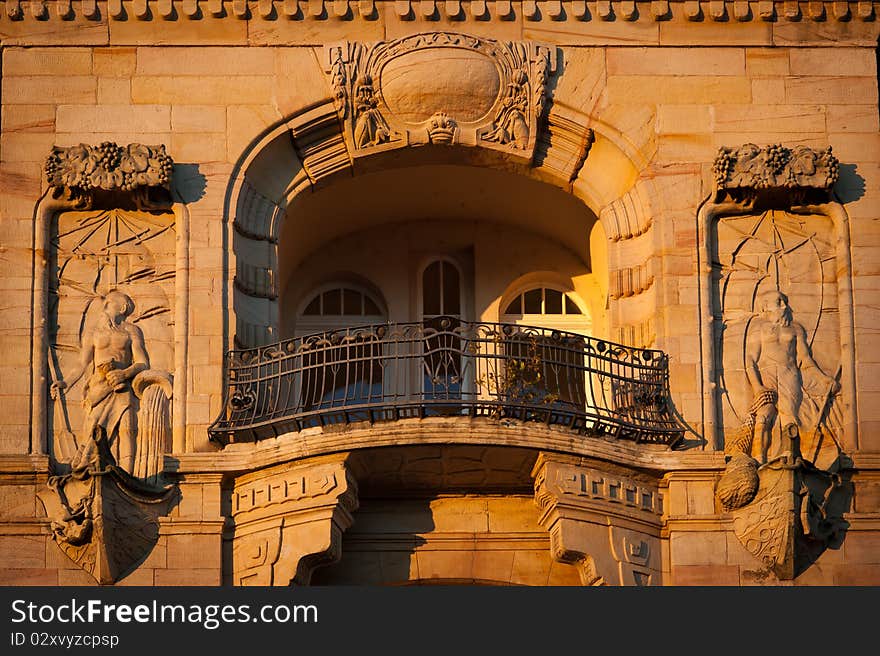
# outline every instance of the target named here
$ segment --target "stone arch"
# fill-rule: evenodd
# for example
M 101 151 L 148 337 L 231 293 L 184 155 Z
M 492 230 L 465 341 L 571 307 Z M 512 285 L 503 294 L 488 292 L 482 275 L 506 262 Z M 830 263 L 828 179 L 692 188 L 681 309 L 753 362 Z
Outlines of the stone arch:
M 227 190 L 226 221 L 230 229 L 228 260 L 232 297 L 229 303 L 236 321 L 232 329 L 238 346 L 253 346 L 279 340 L 277 247 L 286 215 L 302 193 L 322 189 L 334 182 L 368 173 L 428 163 L 478 167 L 519 175 L 561 190 L 573 196 L 599 218 L 588 241 L 590 247 L 601 244 L 603 260 L 599 276 L 602 295 L 608 292 L 608 268 L 614 265 L 605 252 L 606 245 L 639 237 L 650 230 L 653 219 L 650 202 L 652 194 L 651 181 L 638 178 L 645 164 L 615 129 L 561 102 L 550 102 L 534 139 L 532 158 L 512 157 L 510 153 L 480 141 L 474 144 L 409 143 L 389 149 L 386 145 L 365 154 L 346 135 L 337 104 L 330 98 L 299 110 L 265 131 L 242 155 Z

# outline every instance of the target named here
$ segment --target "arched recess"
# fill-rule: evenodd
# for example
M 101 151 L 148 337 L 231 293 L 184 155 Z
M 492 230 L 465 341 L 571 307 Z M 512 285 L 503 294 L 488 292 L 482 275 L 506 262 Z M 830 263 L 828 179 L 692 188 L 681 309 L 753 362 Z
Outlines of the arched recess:
M 297 204 L 309 195 L 354 178 L 423 167 L 460 167 L 522 177 L 537 187 L 558 189 L 581 203 L 586 214 L 599 218 L 583 225 L 584 247 L 595 277 L 598 297 L 607 298 L 611 271 L 618 266 L 614 254 L 616 245 L 647 234 L 652 225 L 651 181 L 638 179 L 643 162 L 635 161 L 621 136 L 614 129 L 566 106 L 550 104 L 536 140 L 533 156 L 530 160 L 511 158 L 508 153 L 481 145 L 409 144 L 355 156 L 347 140 L 334 103 L 330 100 L 305 108 L 269 129 L 242 156 L 227 191 L 226 218 L 230 230 L 228 258 L 231 322 L 227 342 L 245 348 L 280 340 L 279 298 L 281 293 L 278 258 L 278 245 L 286 222 L 296 215 Z

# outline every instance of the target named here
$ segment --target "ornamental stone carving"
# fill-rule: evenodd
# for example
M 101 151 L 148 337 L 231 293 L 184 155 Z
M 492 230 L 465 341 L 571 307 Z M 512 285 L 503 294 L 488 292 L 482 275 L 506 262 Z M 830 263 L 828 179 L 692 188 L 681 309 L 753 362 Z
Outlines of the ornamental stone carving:
M 55 362 L 51 395 L 57 421 L 53 435 L 53 475 L 40 496 L 51 522 L 54 539 L 62 550 L 101 584 L 114 583 L 130 572 L 150 551 L 158 539 L 158 518 L 169 511 L 176 486 L 163 480 L 164 453 L 171 451 L 171 420 L 172 378 L 167 372 L 151 368 L 142 330 L 130 320 L 136 309 L 133 300 L 122 292 L 113 289 L 100 300 L 101 310 L 96 319 L 87 325 L 82 335 L 78 366 L 63 379 Z M 82 430 L 73 432 L 65 392 L 82 381 Z
M 805 146 L 790 148 L 777 144 L 761 147 L 754 144 L 746 144 L 737 148 L 721 147 L 713 165 L 718 199 L 729 197 L 735 199 L 753 199 L 760 193 L 772 190 L 784 190 L 795 202 L 809 196 L 811 191 L 828 192 L 839 177 L 839 163 L 830 146 L 821 152 Z
M 877 14 L 870 0 L 814 0 L 801 8 L 797 2 L 778 7 L 770 0 L 749 3 L 745 0 L 714 0 L 710 9 L 702 8 L 696 0 L 678 3 L 667 0 L 653 0 L 647 8 L 637 8 L 635 0 L 603 0 L 592 6 L 584 0 L 575 0 L 564 7 L 561 0 L 555 0 L 542 7 L 534 0 L 500 0 L 496 3 L 475 0 L 312 0 L 306 5 L 290 0 L 263 0 L 251 7 L 247 2 L 233 2 L 221 0 L 168 0 L 166 4 L 152 0 L 140 0 L 129 12 L 124 9 L 122 0 L 109 0 L 106 16 L 110 22 L 131 20 L 131 15 L 144 22 L 151 15 L 154 21 L 169 22 L 215 20 L 222 19 L 273 23 L 281 19 L 293 21 L 343 21 L 370 25 L 382 17 L 390 21 L 409 22 L 418 14 L 425 21 L 438 22 L 442 20 L 506 23 L 520 16 L 528 24 L 602 21 L 621 24 L 621 29 L 670 20 L 712 23 L 723 29 L 734 29 L 740 22 L 803 22 L 808 17 L 813 20 L 844 23 L 874 21 Z M 6 0 L 6 14 L 12 20 L 39 21 L 48 19 L 52 0 Z M 96 21 L 101 15 L 97 2 L 92 0 L 81 5 L 67 0 L 57 0 L 57 7 L 50 10 L 71 23 L 76 16 Z
M 134 475 L 153 479 L 162 469 L 162 454 L 170 450 L 170 427 L 171 371 L 174 360 L 173 320 L 175 265 L 175 236 L 173 215 L 111 209 L 89 212 L 65 212 L 57 217 L 50 246 L 51 270 L 49 300 L 50 326 L 47 357 L 51 386 L 48 413 L 51 452 L 57 465 L 68 466 L 97 423 L 103 425 L 119 466 Z
M 174 161 L 166 154 L 164 145 L 150 146 L 137 143 L 121 146 L 113 142 L 103 142 L 98 145 L 81 144 L 69 147 L 54 146 L 44 166 L 47 184 L 59 193 L 63 190 L 72 197 L 92 199 L 97 193 L 118 191 L 130 193 L 143 204 L 148 204 L 151 189 L 169 189 Z
M 347 42 L 327 48 L 327 68 L 338 113 L 344 125 L 344 136 L 355 158 L 383 148 L 393 148 L 413 144 L 446 144 L 481 145 L 502 150 L 517 158 L 532 161 L 539 124 L 546 110 L 548 79 L 556 70 L 555 51 L 548 47 L 527 42 L 502 42 L 456 33 L 432 32 L 408 36 L 397 40 L 370 44 Z
M 59 209 L 43 219 L 47 225 L 48 294 L 41 305 L 48 318 L 42 353 L 49 381 L 43 409 L 52 474 L 48 487 L 40 496 L 49 517 L 55 540 L 63 551 L 102 584 L 115 583 L 148 555 L 158 538 L 158 518 L 171 510 L 175 487 L 164 475 L 164 456 L 172 450 L 172 408 L 175 349 L 174 320 L 176 261 L 175 217 L 168 209 L 172 162 L 162 146 L 131 145 L 123 147 L 108 141 L 97 146 L 54 147 L 44 167 L 53 197 L 66 199 Z
M 81 341 L 78 366 L 63 379 L 58 369 L 52 387 L 52 399 L 63 405 L 62 393 L 82 380 L 83 427 L 78 438 L 67 422 L 67 407 L 60 407 L 60 413 L 64 421 L 57 434 L 56 463 L 77 470 L 90 460 L 97 443 L 90 438 L 100 427 L 115 461 L 126 472 L 152 483 L 157 482 L 162 470 L 164 453 L 170 451 L 172 379 L 166 371 L 151 369 L 142 330 L 130 320 L 136 306 L 129 296 L 118 290 L 111 290 L 101 300 L 102 309 L 94 321 L 84 329 Z
M 838 547 L 849 525 L 843 518 L 852 497 L 851 462 L 843 457 L 826 470 L 819 469 L 802 457 L 798 446 L 799 438 L 796 424 L 790 423 L 783 454 L 762 465 L 742 450 L 743 445 L 735 444 L 729 449 L 728 464 L 716 487 L 716 494 L 724 510 L 730 513 L 733 519 L 733 531 L 742 544 L 761 564 L 766 571 L 774 573 L 780 580 L 791 580 L 803 571 L 828 547 Z
M 711 316 L 715 338 L 704 351 L 716 380 L 717 420 L 724 435 L 726 467 L 714 490 L 721 508 L 734 518 L 734 532 L 749 552 L 780 579 L 792 579 L 824 549 L 834 545 L 846 525 L 841 518 L 845 509 L 851 464 L 844 448 L 848 407 L 844 399 L 845 369 L 853 366 L 843 345 L 847 342 L 849 298 L 848 252 L 841 250 L 839 214 L 833 208 L 831 189 L 839 176 L 839 165 L 830 148 L 820 151 L 803 146 L 792 147 L 747 145 L 721 149 L 714 165 L 716 188 L 709 224 L 714 252 L 710 253 L 715 313 Z
M 93 432 L 82 442 L 81 450 L 67 474 L 50 476 L 47 488 L 37 493 L 49 518 L 52 536 L 57 545 L 69 558 L 103 585 L 113 584 L 132 572 L 150 553 L 159 538 L 159 517 L 167 515 L 177 499 L 176 485 L 133 476 L 117 465 L 105 426 L 96 422 Z

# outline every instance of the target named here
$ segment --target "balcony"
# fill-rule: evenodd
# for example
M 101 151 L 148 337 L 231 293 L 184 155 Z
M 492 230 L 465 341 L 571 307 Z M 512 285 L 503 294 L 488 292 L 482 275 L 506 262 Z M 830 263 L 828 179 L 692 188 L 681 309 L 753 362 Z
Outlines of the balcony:
M 221 443 L 254 441 L 312 427 L 433 416 L 465 416 L 541 423 L 569 430 L 585 437 L 602 437 L 673 446 L 683 435 L 683 426 L 673 417 L 669 400 L 667 355 L 658 350 L 633 348 L 564 331 L 508 324 L 465 322 L 453 317 L 438 317 L 419 323 L 379 324 L 313 334 L 258 348 L 230 351 L 226 356 L 224 411 L 208 430 L 212 439 Z

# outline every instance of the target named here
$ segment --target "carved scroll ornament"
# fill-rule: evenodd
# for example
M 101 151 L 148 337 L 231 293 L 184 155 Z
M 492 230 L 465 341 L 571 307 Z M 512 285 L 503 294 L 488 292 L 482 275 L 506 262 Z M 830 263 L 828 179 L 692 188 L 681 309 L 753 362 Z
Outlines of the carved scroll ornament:
M 539 124 L 547 105 L 547 79 L 555 70 L 555 59 L 549 47 L 525 42 L 502 42 L 455 33 L 432 32 L 408 36 L 394 41 L 369 44 L 347 42 L 328 48 L 328 71 L 338 113 L 344 125 L 344 135 L 355 157 L 378 148 L 393 148 L 410 144 L 481 145 L 505 151 L 516 157 L 530 160 L 534 151 Z

